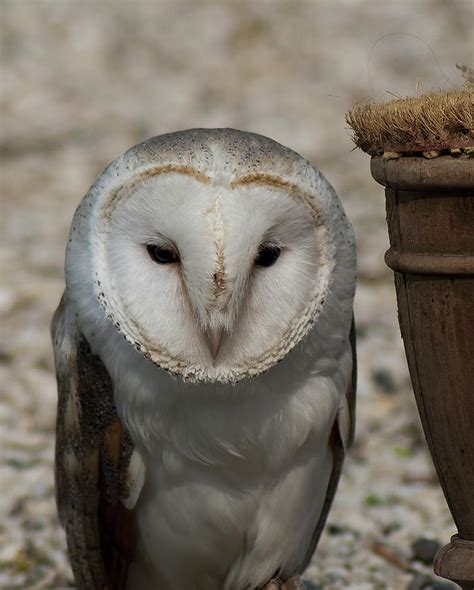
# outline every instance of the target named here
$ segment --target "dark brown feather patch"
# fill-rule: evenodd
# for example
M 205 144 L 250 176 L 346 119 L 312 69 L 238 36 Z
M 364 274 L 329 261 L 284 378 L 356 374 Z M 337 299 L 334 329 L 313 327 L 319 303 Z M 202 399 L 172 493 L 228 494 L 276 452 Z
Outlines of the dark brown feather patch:
M 117 416 L 110 377 L 99 357 L 93 354 L 87 341 L 78 328 L 72 307 L 65 293 L 53 318 L 52 332 L 58 388 L 58 403 L 56 439 L 56 497 L 59 515 L 66 532 L 69 554 L 77 588 L 87 590 L 106 589 L 120 590 L 125 588 L 129 563 L 133 558 L 136 540 L 134 512 L 126 509 L 120 504 L 119 497 L 126 491 L 127 469 L 133 449 L 132 442 Z

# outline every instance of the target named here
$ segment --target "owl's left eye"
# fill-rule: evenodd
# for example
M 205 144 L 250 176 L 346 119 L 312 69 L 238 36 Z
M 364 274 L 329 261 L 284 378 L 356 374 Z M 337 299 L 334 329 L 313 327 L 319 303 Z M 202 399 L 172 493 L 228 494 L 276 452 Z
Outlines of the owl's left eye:
M 179 257 L 175 251 L 156 244 L 147 244 L 147 250 L 150 257 L 153 261 L 159 264 L 167 264 L 174 263 L 179 261 Z
M 263 267 L 267 267 L 272 266 L 276 262 L 279 257 L 281 253 L 281 249 L 279 246 L 273 245 L 265 245 L 260 248 L 254 261 L 257 266 Z

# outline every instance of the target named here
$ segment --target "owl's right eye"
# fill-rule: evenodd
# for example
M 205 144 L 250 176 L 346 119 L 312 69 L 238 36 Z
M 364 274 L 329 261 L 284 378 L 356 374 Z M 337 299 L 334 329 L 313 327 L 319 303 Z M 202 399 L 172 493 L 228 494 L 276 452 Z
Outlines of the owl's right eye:
M 179 257 L 175 251 L 156 244 L 147 244 L 147 250 L 150 257 L 153 261 L 159 264 L 167 264 L 174 263 L 179 261 Z

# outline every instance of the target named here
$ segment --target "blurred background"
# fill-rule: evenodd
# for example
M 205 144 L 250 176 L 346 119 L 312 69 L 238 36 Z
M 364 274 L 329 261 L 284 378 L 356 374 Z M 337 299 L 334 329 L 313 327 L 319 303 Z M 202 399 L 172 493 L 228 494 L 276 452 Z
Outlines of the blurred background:
M 64 588 L 72 585 L 63 535 L 57 520 L 54 502 L 53 464 L 56 390 L 48 323 L 64 289 L 63 258 L 69 224 L 77 204 L 104 166 L 133 144 L 154 135 L 185 128 L 229 126 L 265 134 L 299 152 L 320 168 L 339 193 L 356 230 L 359 255 L 359 280 L 356 301 L 359 365 L 357 442 L 345 469 L 325 534 L 306 577 L 325 590 L 452 588 L 429 577 L 431 561 L 438 542 L 445 543 L 455 531 L 425 446 L 407 372 L 397 321 L 392 275 L 382 261 L 387 245 L 383 191 L 370 177 L 368 156 L 353 150 L 343 113 L 367 98 L 389 98 L 434 88 L 448 89 L 463 84 L 455 63 L 473 64 L 474 3 L 470 0 L 329 1 L 219 1 L 165 0 L 147 1 L 1 0 L 1 234 L 2 246 L 0 303 L 2 335 L 0 342 L 0 488 L 0 588 Z

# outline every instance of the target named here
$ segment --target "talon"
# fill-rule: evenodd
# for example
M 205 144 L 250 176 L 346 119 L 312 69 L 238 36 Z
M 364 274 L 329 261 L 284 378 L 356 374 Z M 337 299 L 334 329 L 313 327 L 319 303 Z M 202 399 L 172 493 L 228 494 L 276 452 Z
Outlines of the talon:
M 305 590 L 306 588 L 304 584 L 299 576 L 294 576 L 292 577 L 286 581 L 282 588 L 282 590 Z
M 274 578 L 268 582 L 263 588 L 263 590 L 282 590 L 282 582 L 279 578 Z
M 293 576 L 284 583 L 280 578 L 274 578 L 267 583 L 263 588 L 263 590 L 306 590 L 306 588 L 300 577 L 301 576 Z

